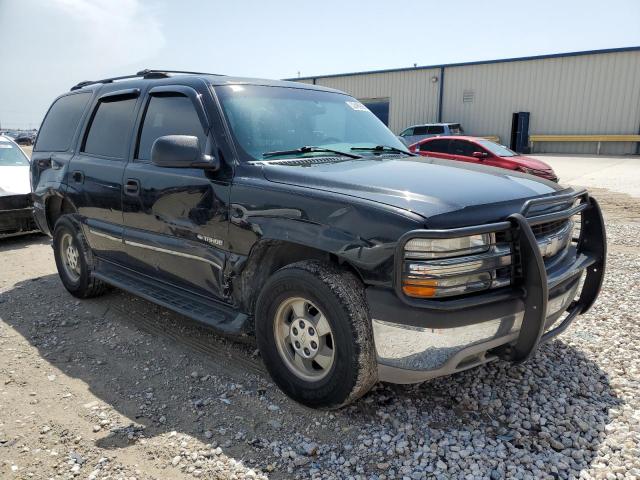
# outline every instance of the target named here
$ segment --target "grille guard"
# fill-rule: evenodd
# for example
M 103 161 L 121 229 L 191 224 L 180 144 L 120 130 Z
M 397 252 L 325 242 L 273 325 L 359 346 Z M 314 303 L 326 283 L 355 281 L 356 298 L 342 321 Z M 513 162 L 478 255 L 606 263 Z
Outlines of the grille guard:
M 520 213 L 513 214 L 504 222 L 445 230 L 416 230 L 403 235 L 397 244 L 394 287 L 399 298 L 405 303 L 414 307 L 445 311 L 461 310 L 480 305 L 516 298 L 524 299 L 525 311 L 520 333 L 515 344 L 501 347 L 493 353 L 505 359 L 520 363 L 531 357 L 540 343 L 545 342 L 566 330 L 575 317 L 588 311 L 596 300 L 602 286 L 606 264 L 606 236 L 603 216 L 597 201 L 583 189 L 574 193 L 529 200 L 524 205 Z M 404 245 L 411 238 L 448 238 L 485 233 L 508 231 L 513 239 L 514 254 L 520 254 L 520 270 L 516 283 L 511 286 L 480 294 L 451 300 L 426 300 L 407 297 L 402 291 L 402 264 L 404 260 Z M 578 267 L 569 277 L 586 270 L 586 277 L 578 298 L 566 308 L 567 316 L 554 328 L 545 333 L 545 327 L 549 284 L 543 258 L 531 226 L 569 217 L 582 212 L 582 223 L 577 248 Z M 581 200 L 580 204 L 560 211 L 529 217 L 525 216 L 535 207 L 561 205 Z

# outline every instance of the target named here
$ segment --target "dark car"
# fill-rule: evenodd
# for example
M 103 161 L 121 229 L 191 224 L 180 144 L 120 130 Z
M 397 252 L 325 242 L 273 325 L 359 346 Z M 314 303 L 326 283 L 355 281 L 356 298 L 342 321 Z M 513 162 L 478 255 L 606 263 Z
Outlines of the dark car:
M 540 160 L 519 154 L 504 146 L 483 138 L 467 136 L 443 136 L 435 138 L 429 138 L 416 143 L 409 147 L 410 151 L 426 156 L 472 163 L 478 163 L 523 172 L 557 182 L 558 178 L 551 166 Z
M 36 134 L 32 132 L 22 132 L 17 135 L 14 140 L 18 145 L 33 145 L 34 142 L 36 137 Z
M 342 92 L 314 85 L 203 74 L 145 71 L 131 77 L 81 83 L 55 101 L 47 114 L 34 147 L 31 172 L 37 222 L 52 235 L 55 258 L 62 283 L 72 295 L 83 298 L 102 294 L 110 284 L 201 321 L 228 335 L 254 335 L 262 357 L 274 381 L 291 397 L 310 406 L 339 407 L 366 393 L 376 381 L 414 383 L 467 369 L 499 358 L 516 362 L 530 358 L 539 344 L 553 338 L 593 304 L 599 292 L 605 265 L 605 232 L 598 203 L 583 190 L 578 191 L 523 173 L 414 155 L 360 102 Z

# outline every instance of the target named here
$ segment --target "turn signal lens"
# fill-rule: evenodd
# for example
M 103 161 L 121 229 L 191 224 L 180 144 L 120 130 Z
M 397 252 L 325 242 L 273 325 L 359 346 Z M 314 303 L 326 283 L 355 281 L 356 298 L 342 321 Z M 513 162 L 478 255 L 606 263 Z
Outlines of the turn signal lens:
M 402 288 L 404 293 L 409 296 L 414 297 L 421 298 L 425 298 L 434 297 L 436 294 L 436 288 L 438 284 L 438 280 L 415 280 L 405 280 Z
M 401 273 L 401 286 L 403 294 L 409 297 L 426 299 L 457 296 L 510 285 L 512 254 L 510 245 L 503 241 L 496 243 L 495 233 L 486 233 L 452 238 L 432 238 L 422 237 L 409 239 L 404 246 L 404 260 Z

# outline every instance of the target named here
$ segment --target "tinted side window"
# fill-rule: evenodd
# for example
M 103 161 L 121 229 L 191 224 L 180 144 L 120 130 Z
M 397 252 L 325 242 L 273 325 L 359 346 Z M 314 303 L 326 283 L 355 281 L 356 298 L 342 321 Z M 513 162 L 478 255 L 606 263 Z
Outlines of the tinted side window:
M 82 93 L 67 95 L 56 100 L 48 112 L 41 127 L 34 150 L 37 151 L 65 151 L 69 149 L 74 134 L 78 126 L 81 117 L 92 95 L 89 91 Z
M 198 137 L 201 148 L 204 147 L 205 133 L 192 101 L 186 96 L 173 95 L 175 96 L 152 96 L 146 112 L 140 136 L 137 159 L 142 160 L 149 160 L 152 145 L 157 138 L 167 135 L 189 135 Z
M 444 132 L 444 126 L 429 126 L 428 129 L 428 133 L 431 134 L 443 134 Z
M 414 130 L 413 135 L 426 135 L 428 132 L 428 128 L 425 126 L 418 126 L 420 127 L 415 127 Z
M 126 157 L 128 142 L 133 126 L 134 110 L 137 98 L 113 99 L 101 101 L 98 105 L 97 110 L 91 123 L 84 145 L 83 152 L 90 154 L 122 159 Z
M 451 154 L 457 155 L 471 157 L 474 151 L 479 150 L 475 145 L 469 142 L 462 141 L 458 140 L 453 140 L 451 147 Z
M 405 130 L 399 135 L 403 137 L 405 136 L 409 136 L 413 135 L 413 128 L 409 128 Z
M 432 140 L 422 144 L 420 147 L 420 151 L 427 151 L 443 153 L 449 153 L 449 140 Z

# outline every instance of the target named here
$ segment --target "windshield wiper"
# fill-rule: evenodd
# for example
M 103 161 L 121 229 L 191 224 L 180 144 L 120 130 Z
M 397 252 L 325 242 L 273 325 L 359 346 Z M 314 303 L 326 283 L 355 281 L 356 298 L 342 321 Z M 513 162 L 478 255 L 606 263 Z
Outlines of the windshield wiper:
M 418 155 L 409 151 L 390 146 L 384 145 L 378 145 L 373 147 L 352 147 L 351 150 L 356 151 L 363 151 L 386 152 L 384 151 L 392 152 L 396 152 L 405 154 L 410 156 L 414 156 Z
M 301 154 L 313 152 L 321 152 L 332 153 L 344 156 L 351 158 L 356 159 L 362 158 L 362 156 L 354 154 L 332 149 L 322 147 L 312 146 L 303 146 L 296 149 L 289 150 L 277 151 L 266 152 L 262 154 L 263 158 L 266 158 L 274 156 L 285 155 Z

